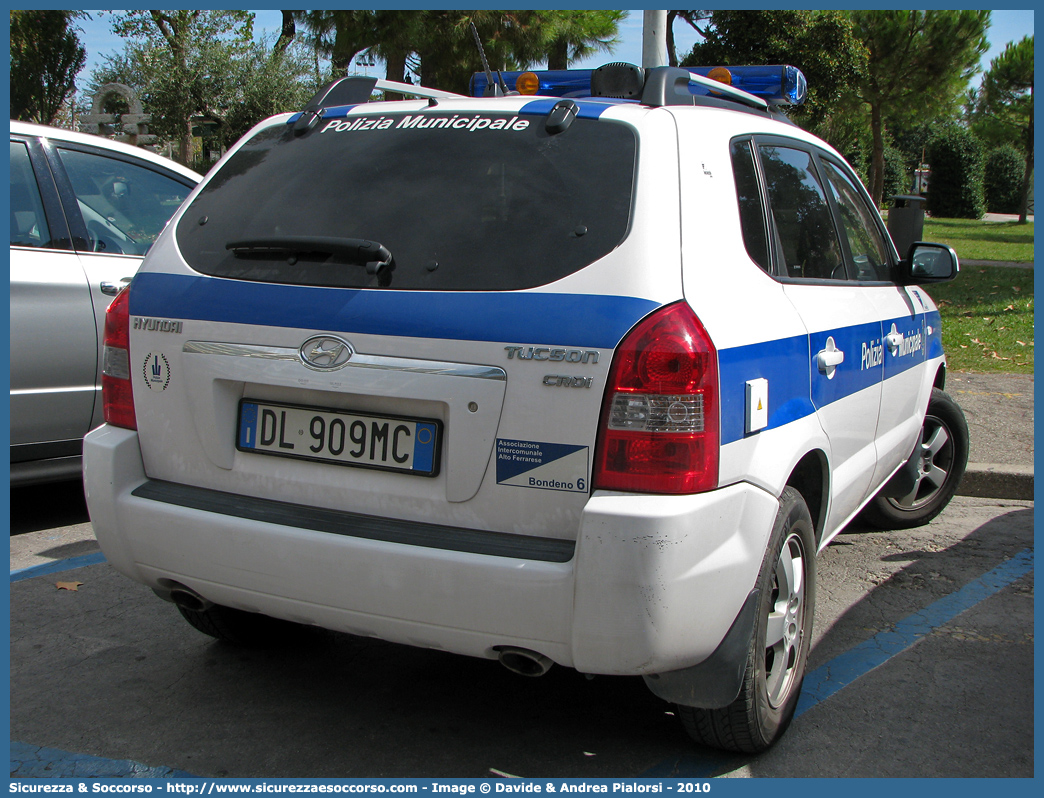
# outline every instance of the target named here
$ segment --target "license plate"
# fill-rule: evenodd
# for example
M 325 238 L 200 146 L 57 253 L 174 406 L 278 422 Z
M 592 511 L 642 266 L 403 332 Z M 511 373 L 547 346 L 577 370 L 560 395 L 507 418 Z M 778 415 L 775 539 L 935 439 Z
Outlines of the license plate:
M 240 402 L 237 448 L 241 451 L 408 473 L 435 477 L 439 469 L 440 421 L 391 416 L 381 416 L 290 405 L 273 404 L 244 400 Z

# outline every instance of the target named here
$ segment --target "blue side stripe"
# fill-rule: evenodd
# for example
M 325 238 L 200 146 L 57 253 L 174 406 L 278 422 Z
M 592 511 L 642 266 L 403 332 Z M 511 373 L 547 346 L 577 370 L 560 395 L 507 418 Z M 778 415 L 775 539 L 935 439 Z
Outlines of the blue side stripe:
M 719 350 L 719 378 L 721 389 L 721 444 L 737 441 L 745 437 L 746 381 L 763 377 L 769 381 L 769 418 L 768 429 L 773 429 L 803 418 L 815 412 L 810 397 L 809 347 L 808 336 L 802 335 L 788 338 Z
M 331 332 L 479 341 L 508 341 L 520 344 L 541 344 L 609 349 L 615 347 L 627 331 L 639 320 L 659 306 L 656 302 L 636 297 L 516 292 L 415 292 L 304 287 L 160 273 L 138 273 L 130 292 L 130 314 L 140 316 L 325 330 Z
M 864 346 L 872 343 L 879 348 L 883 347 L 881 339 L 881 321 L 813 333 L 809 336 L 812 403 L 819 409 L 839 400 L 880 383 L 882 379 L 880 364 L 875 367 L 863 368 Z M 820 374 L 817 361 L 819 352 L 827 349 L 828 338 L 833 338 L 835 347 L 843 351 L 845 360 L 834 373 L 833 380 Z
M 941 314 L 937 311 L 932 311 L 925 314 L 925 320 L 926 326 L 932 328 L 932 333 L 928 336 L 927 347 L 927 358 L 932 359 L 940 357 L 944 354 L 941 329 Z
M 487 341 L 613 349 L 638 321 L 660 306 L 654 301 L 635 297 L 524 292 L 435 292 L 344 289 L 273 284 L 184 275 L 145 272 L 137 275 L 130 293 L 130 313 L 139 316 L 324 330 L 334 332 L 455 340 Z M 769 382 L 769 429 L 774 429 L 805 417 L 830 404 L 941 355 L 937 311 L 920 320 L 904 317 L 719 350 L 722 444 L 745 438 L 745 385 L 748 380 L 765 377 Z M 898 358 L 888 353 L 882 339 L 893 324 L 907 337 L 923 330 L 924 339 L 919 349 Z M 846 358 L 831 381 L 819 374 L 815 357 L 830 336 Z M 864 353 L 875 346 L 883 356 L 865 369 Z M 924 325 L 934 328 L 929 336 Z
M 741 346 L 719 351 L 719 375 L 721 395 L 721 443 L 728 444 L 745 438 L 746 381 L 763 377 L 769 381 L 769 416 L 767 429 L 774 429 L 813 414 L 816 408 L 822 408 L 922 364 L 926 359 L 942 355 L 941 342 L 935 355 L 932 348 L 938 336 L 937 313 L 932 336 L 925 340 L 924 321 L 919 317 L 902 317 Z M 835 347 L 846 353 L 832 380 L 819 373 L 816 357 L 824 349 L 828 338 L 834 338 Z M 912 342 L 919 333 L 922 337 L 920 348 L 898 356 L 889 353 L 883 339 L 893 325 Z

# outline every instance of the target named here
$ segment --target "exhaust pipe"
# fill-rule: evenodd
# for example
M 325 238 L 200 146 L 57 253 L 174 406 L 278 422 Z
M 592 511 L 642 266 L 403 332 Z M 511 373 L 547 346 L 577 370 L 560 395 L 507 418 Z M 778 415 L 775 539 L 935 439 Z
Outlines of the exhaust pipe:
M 170 590 L 170 600 L 178 606 L 187 610 L 195 612 L 203 612 L 214 606 L 214 603 L 205 598 L 190 588 L 181 585 L 177 585 Z
M 546 674 L 553 664 L 552 660 L 546 656 L 530 650 L 514 647 L 504 647 L 499 649 L 499 662 L 510 671 L 527 677 L 538 677 Z

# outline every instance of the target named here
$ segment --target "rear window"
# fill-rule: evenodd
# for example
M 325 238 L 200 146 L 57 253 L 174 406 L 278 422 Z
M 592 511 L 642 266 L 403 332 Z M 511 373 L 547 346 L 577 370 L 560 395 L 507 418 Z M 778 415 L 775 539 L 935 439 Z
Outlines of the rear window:
M 412 114 L 369 114 L 322 121 L 310 133 L 295 137 L 290 125 L 263 129 L 232 156 L 191 204 L 178 225 L 177 239 L 188 264 L 199 272 L 222 277 L 289 284 L 426 290 L 512 290 L 547 284 L 585 267 L 617 247 L 628 230 L 636 156 L 635 134 L 628 125 L 578 117 L 565 132 L 548 135 L 541 116 L 477 113 L 462 115 L 426 111 Z M 370 269 L 352 247 L 356 239 L 377 242 L 391 254 L 390 265 Z

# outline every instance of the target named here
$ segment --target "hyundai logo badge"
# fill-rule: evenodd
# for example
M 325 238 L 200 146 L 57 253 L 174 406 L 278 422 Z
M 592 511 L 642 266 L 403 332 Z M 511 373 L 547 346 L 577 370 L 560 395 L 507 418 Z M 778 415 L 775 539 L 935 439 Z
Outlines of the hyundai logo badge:
M 305 366 L 318 370 L 326 371 L 339 369 L 346 365 L 355 352 L 352 345 L 340 338 L 335 336 L 326 335 L 312 337 L 304 342 L 300 349 L 300 355 Z

